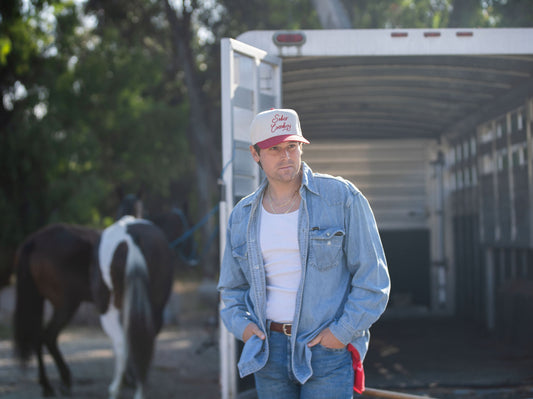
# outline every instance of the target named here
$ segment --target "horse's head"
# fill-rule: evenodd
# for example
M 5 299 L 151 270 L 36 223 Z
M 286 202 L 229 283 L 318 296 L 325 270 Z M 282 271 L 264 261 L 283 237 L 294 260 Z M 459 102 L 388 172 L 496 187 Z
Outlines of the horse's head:
M 174 249 L 178 253 L 180 260 L 189 266 L 194 266 L 197 262 L 196 244 L 194 238 L 194 231 L 189 222 L 187 214 L 187 203 L 185 203 L 183 209 L 174 206 L 170 211 L 158 213 L 148 218 L 163 231 L 169 242 L 170 247 Z
M 122 196 L 120 204 L 117 211 L 117 215 L 116 219 L 118 220 L 125 216 L 129 215 L 138 218 L 143 218 L 143 205 L 140 192 L 136 194 L 129 194 Z

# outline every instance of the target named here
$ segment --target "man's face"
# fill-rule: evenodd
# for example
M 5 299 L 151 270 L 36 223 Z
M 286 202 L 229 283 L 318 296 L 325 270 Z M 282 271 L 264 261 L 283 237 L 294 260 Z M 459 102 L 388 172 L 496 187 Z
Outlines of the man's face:
M 260 162 L 263 169 L 269 181 L 289 182 L 298 177 L 301 165 L 302 145 L 301 143 L 293 141 L 289 141 L 261 150 L 259 155 L 252 145 L 250 148 L 255 162 Z

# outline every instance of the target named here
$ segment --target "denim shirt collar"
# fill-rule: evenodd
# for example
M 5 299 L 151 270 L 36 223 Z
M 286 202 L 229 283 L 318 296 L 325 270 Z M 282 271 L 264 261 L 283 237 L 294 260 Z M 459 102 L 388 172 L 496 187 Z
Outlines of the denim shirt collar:
M 301 195 L 303 186 L 310 192 L 318 196 L 320 195 L 317 189 L 316 184 L 313 177 L 313 172 L 309 166 L 302 160 L 301 168 L 302 172 L 302 186 L 300 190 Z M 253 206 L 255 209 L 257 205 L 262 198 L 265 190 L 268 184 L 268 180 L 265 178 L 260 185 L 257 190 L 242 200 L 244 206 Z

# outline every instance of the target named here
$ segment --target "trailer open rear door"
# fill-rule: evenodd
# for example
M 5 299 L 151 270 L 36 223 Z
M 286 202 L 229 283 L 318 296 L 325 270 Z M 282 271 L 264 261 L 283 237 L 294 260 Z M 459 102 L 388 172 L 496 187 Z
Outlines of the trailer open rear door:
M 234 204 L 244 196 L 252 192 L 258 185 L 260 178 L 260 169 L 254 162 L 249 152 L 249 126 L 255 114 L 266 109 L 281 106 L 281 58 L 269 55 L 264 51 L 232 39 L 222 39 L 221 44 L 221 73 L 222 147 L 223 168 L 221 184 L 223 188 L 220 207 L 220 249 L 225 248 L 225 234 L 228 218 Z M 238 349 L 234 337 L 221 324 L 220 329 L 221 387 L 223 399 L 232 399 L 238 396 L 236 361 Z

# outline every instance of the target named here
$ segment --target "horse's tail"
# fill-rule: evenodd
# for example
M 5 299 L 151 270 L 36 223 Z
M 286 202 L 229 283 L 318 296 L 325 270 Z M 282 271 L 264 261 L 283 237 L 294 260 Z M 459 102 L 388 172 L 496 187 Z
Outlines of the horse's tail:
M 154 326 L 153 309 L 150 298 L 148 269 L 144 257 L 135 245 L 129 245 L 128 255 L 128 259 L 126 267 L 126 278 L 124 304 L 124 323 L 129 355 L 137 380 L 144 383 L 146 379 L 153 353 L 156 331 Z
M 17 253 L 15 262 L 16 276 L 16 304 L 13 318 L 15 354 L 23 363 L 27 362 L 39 344 L 42 328 L 43 317 L 44 299 L 38 290 L 30 270 L 30 257 L 34 247 L 34 242 L 30 240 L 24 243 L 19 249 Z

